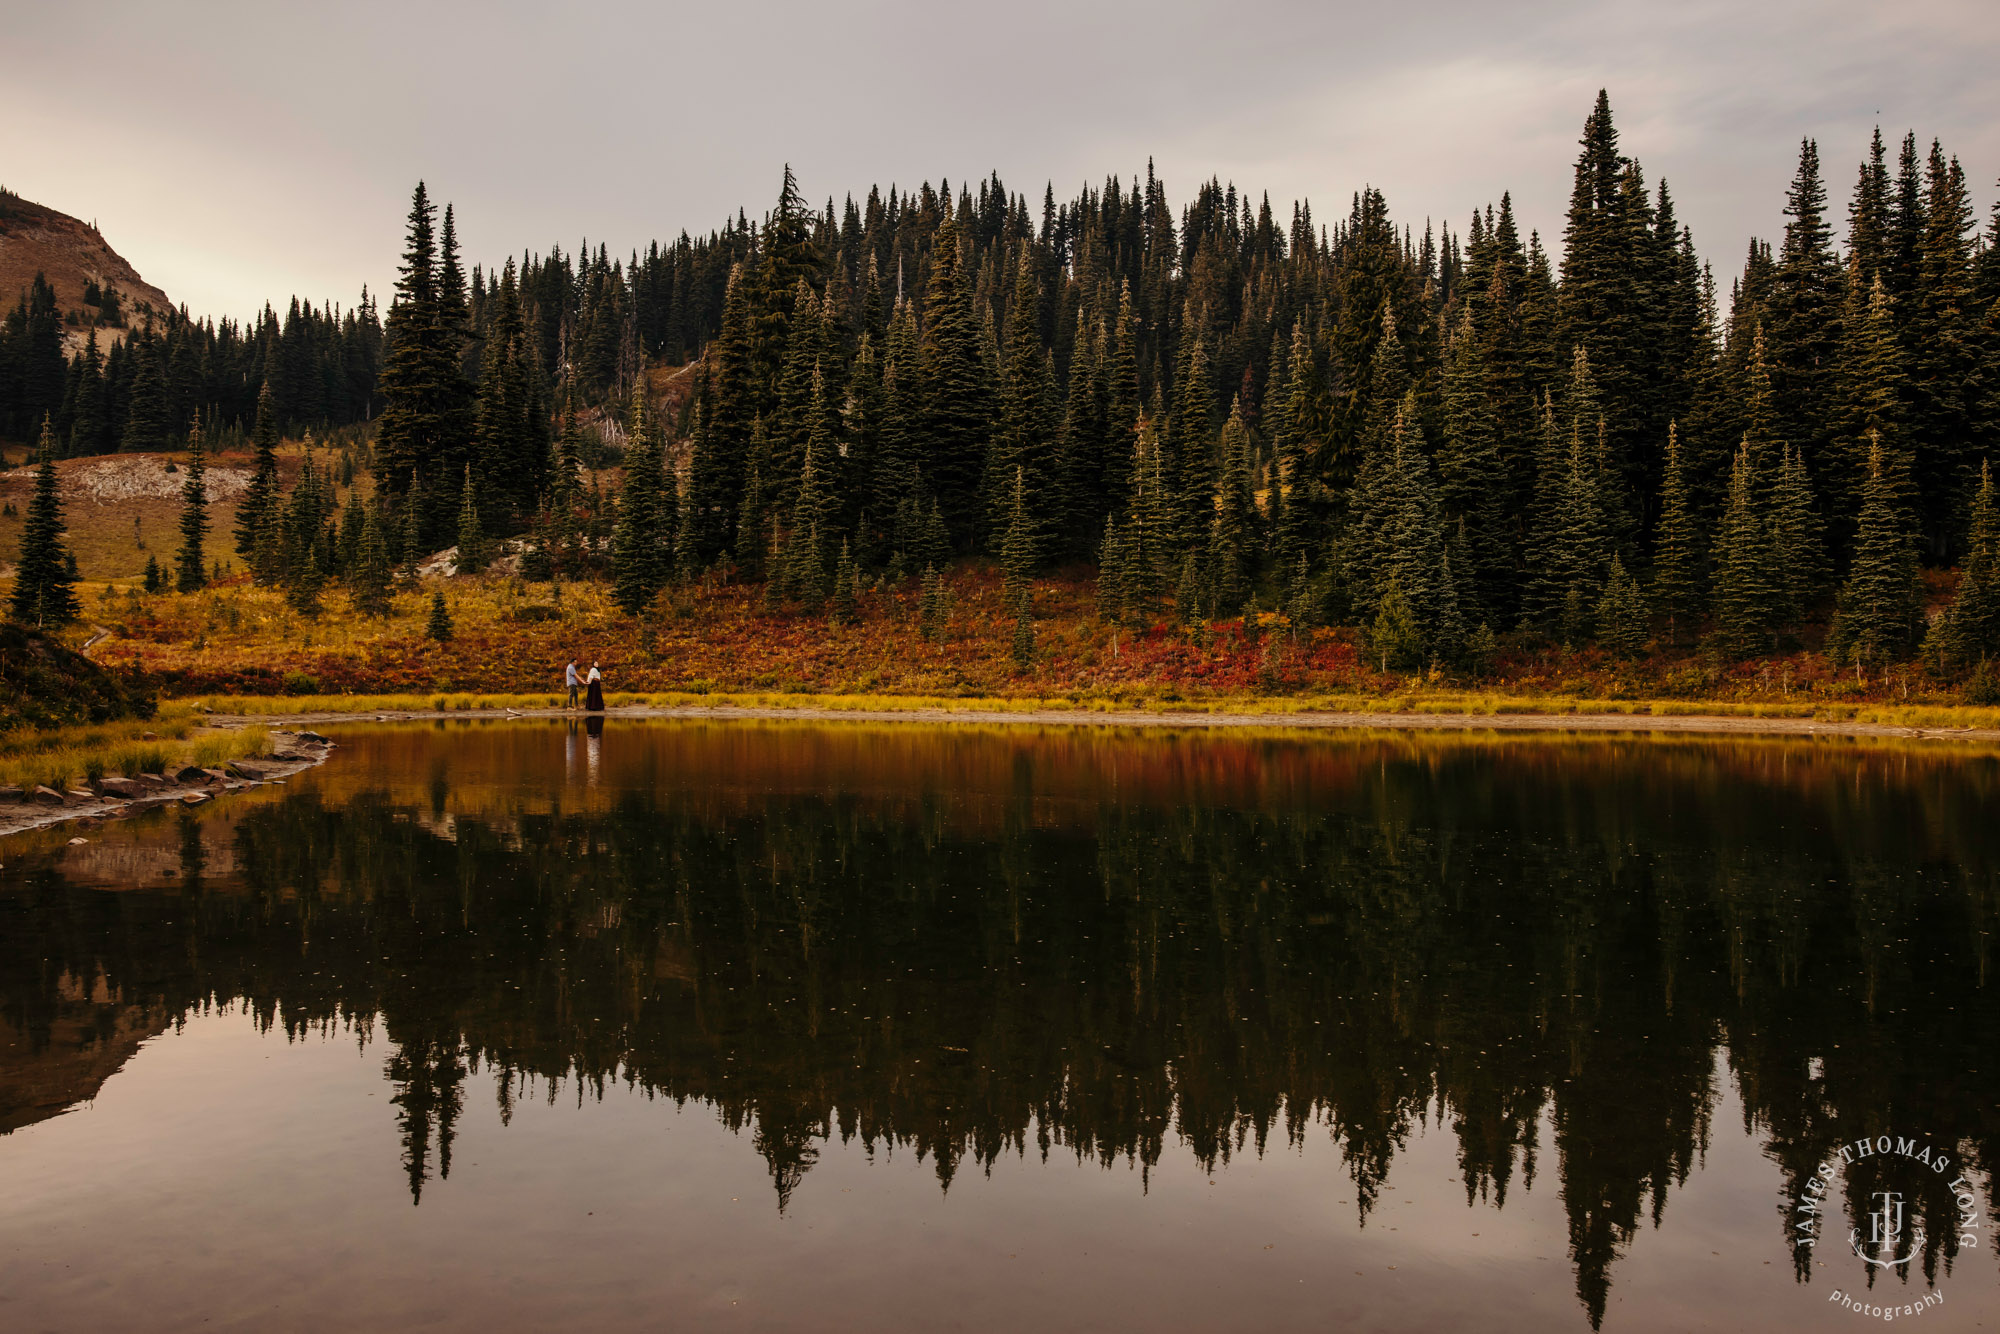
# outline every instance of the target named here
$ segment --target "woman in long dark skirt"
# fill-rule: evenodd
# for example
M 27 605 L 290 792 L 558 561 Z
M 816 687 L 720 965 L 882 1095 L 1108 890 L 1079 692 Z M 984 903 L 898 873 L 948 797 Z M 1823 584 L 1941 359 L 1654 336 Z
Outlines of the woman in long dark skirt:
M 585 707 L 586 711 L 603 712 L 605 708 L 602 685 L 602 677 L 597 663 L 593 662 L 587 676 L 587 689 Z

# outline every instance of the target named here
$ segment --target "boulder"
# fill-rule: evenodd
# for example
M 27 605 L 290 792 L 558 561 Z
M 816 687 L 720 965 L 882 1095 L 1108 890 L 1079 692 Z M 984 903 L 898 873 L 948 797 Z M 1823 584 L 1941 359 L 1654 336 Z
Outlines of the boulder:
M 164 786 L 167 780 L 163 775 L 143 773 L 137 776 L 137 781 L 146 786 L 155 788 Z
M 19 785 L 0 785 L 0 802 L 12 802 L 17 803 L 26 799 L 26 792 Z
M 58 806 L 64 804 L 64 799 L 61 793 L 52 788 L 42 785 L 37 785 L 30 793 L 28 799 L 38 804 Z
M 205 782 L 207 778 L 207 771 L 196 766 L 189 765 L 171 773 L 167 776 L 177 783 L 184 784 L 192 784 Z
M 202 776 L 202 781 L 210 785 L 226 785 L 230 780 L 230 774 L 221 768 L 206 768 L 199 771 Z
M 98 799 L 97 794 L 92 791 L 81 789 L 70 789 L 64 795 L 67 800 L 73 802 L 92 802 Z
M 100 793 L 108 797 L 127 798 L 136 797 L 146 790 L 144 785 L 134 780 L 119 776 L 107 776 L 99 780 L 97 786 Z

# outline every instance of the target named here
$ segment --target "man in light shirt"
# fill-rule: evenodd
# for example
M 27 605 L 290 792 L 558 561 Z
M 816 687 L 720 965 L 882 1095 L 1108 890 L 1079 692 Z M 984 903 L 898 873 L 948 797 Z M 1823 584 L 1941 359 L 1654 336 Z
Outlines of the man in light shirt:
M 571 660 L 565 668 L 565 680 L 568 697 L 568 707 L 573 708 L 577 707 L 580 685 L 580 681 L 575 662 Z

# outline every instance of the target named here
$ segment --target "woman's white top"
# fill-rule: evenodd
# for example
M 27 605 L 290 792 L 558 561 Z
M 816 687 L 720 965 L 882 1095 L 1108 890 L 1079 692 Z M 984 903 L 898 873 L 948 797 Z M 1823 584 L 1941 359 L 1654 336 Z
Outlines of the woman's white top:
M 599 669 L 594 666 L 589 671 L 587 677 L 587 681 L 592 682 L 602 681 Z

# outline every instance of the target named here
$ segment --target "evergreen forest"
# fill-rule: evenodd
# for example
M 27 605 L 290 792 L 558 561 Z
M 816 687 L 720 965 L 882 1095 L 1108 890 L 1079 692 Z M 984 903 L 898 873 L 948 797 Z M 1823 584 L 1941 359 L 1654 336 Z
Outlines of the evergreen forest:
M 1031 597 L 1037 577 L 1095 572 L 1099 616 L 1133 626 L 1275 614 L 1292 627 L 1349 626 L 1384 670 L 1475 671 L 1505 643 L 1595 646 L 1614 657 L 1697 648 L 1722 661 L 1822 647 L 1834 661 L 1875 665 L 1923 654 L 1940 672 L 1980 677 L 2000 643 L 2000 527 L 1990 463 L 2000 442 L 2000 208 L 1981 233 L 1959 160 L 1913 134 L 1861 145 L 1837 238 L 1835 192 L 1814 141 L 1801 143 L 1778 240 L 1754 241 L 1725 288 L 1660 182 L 1622 147 L 1606 94 L 1585 117 L 1562 236 L 1523 235 L 1509 195 L 1421 233 L 1369 187 L 1331 217 L 1209 180 L 1177 212 L 1154 173 L 1037 201 L 993 177 L 809 203 L 787 168 L 770 211 L 614 258 L 601 243 L 465 268 L 451 210 L 416 186 L 391 305 L 267 311 L 249 328 L 179 319 L 64 359 L 50 299 L 26 292 L 0 337 L 7 424 L 51 455 L 146 447 L 229 431 L 257 443 L 256 499 L 239 518 L 235 549 L 263 580 L 298 585 L 345 578 L 373 597 L 391 570 L 455 542 L 472 570 L 512 543 L 530 578 L 604 578 L 629 614 L 679 582 L 762 582 L 766 605 L 851 618 L 855 590 L 979 559 L 998 564 L 1032 659 Z M 287 499 L 270 459 L 280 436 L 366 422 L 373 498 L 338 512 L 332 486 L 310 469 Z

